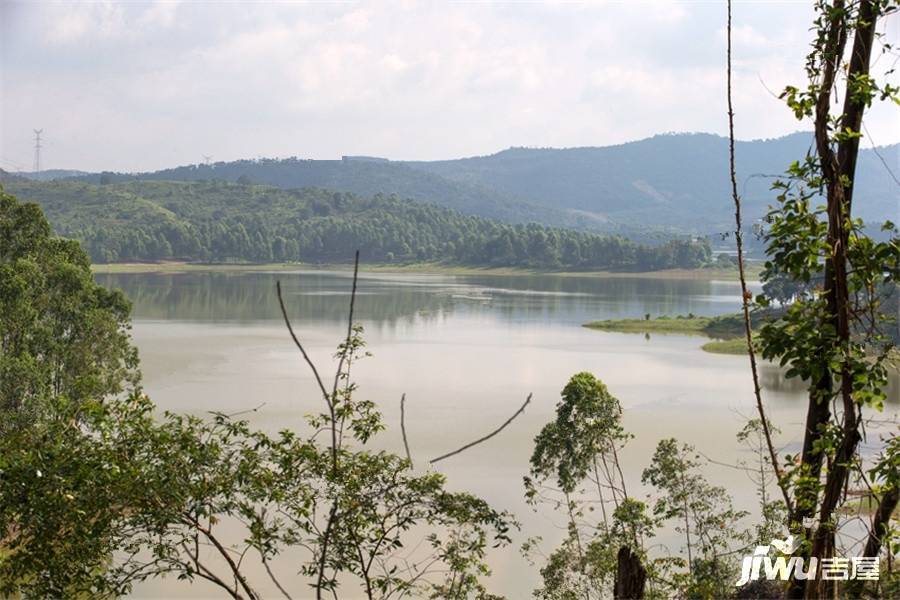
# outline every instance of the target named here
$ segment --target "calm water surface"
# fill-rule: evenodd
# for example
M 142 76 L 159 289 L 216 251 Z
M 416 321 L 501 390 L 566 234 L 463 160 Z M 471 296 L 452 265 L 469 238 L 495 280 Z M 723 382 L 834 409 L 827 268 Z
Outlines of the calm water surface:
M 703 353 L 703 337 L 605 333 L 582 328 L 581 323 L 596 319 L 686 314 L 715 315 L 737 311 L 740 302 L 737 282 L 523 276 L 459 276 L 381 273 L 361 276 L 356 311 L 372 355 L 353 367 L 360 394 L 379 403 L 388 427 L 375 444 L 402 453 L 399 425 L 399 396 L 407 393 L 407 426 L 413 458 L 420 465 L 495 428 L 517 409 L 529 392 L 535 397 L 525 413 L 498 437 L 440 464 L 452 488 L 473 491 L 496 506 L 514 511 L 524 528 L 513 546 L 493 553 L 492 591 L 526 599 L 539 580 L 535 570 L 519 555 L 518 546 L 528 536 L 543 535 L 549 551 L 562 534 L 562 518 L 532 511 L 523 501 L 521 480 L 526 473 L 534 436 L 551 418 L 562 387 L 571 375 L 586 369 L 602 379 L 623 404 L 625 427 L 636 436 L 621 456 L 631 494 L 640 491 L 640 475 L 660 438 L 672 436 L 693 444 L 707 457 L 727 464 L 752 457 L 740 451 L 734 437 L 755 410 L 746 357 Z M 101 284 L 122 289 L 134 302 L 134 337 L 140 351 L 146 390 L 160 408 L 200 414 L 209 411 L 233 412 L 261 407 L 248 418 L 264 429 L 304 428 L 303 415 L 321 409 L 314 382 L 281 323 L 274 282 L 280 278 L 294 325 L 320 369 L 327 371 L 345 329 L 350 282 L 348 272 L 100 274 Z M 783 381 L 775 366 L 764 364 L 761 375 L 770 416 L 784 431 L 777 441 L 788 451 L 798 448 L 804 410 L 803 385 Z M 710 463 L 707 474 L 713 482 L 730 488 L 738 508 L 755 509 L 754 487 L 742 472 Z M 140 597 L 218 597 L 217 591 L 199 583 L 191 586 L 173 579 L 146 583 L 134 591 Z M 897 412 L 898 391 L 894 381 L 886 417 Z M 678 541 L 666 532 L 657 539 L 678 550 Z M 355 589 L 342 589 L 341 598 L 359 597 Z M 296 582 L 297 598 L 308 592 Z M 267 597 L 276 591 L 259 586 Z M 284 563 L 284 574 L 297 570 Z

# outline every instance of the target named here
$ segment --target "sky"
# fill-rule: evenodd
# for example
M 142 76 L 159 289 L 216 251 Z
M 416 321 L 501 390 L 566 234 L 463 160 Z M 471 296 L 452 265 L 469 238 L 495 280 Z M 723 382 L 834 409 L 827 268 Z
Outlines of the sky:
M 0 169 L 32 170 L 34 129 L 43 129 L 42 168 L 141 171 L 201 162 L 263 157 L 338 158 L 346 153 L 426 160 L 490 154 L 511 146 L 548 147 L 605 146 L 670 132 L 728 133 L 725 100 L 725 2 L 363 2 L 16 2 L 0 0 Z M 811 37 L 812 2 L 757 1 L 734 4 L 734 48 L 736 131 L 739 139 L 771 138 L 811 127 L 796 120 L 776 97 L 786 84 L 804 84 L 803 63 Z M 896 107 L 880 106 L 867 115 L 868 145 L 900 142 Z M 884 23 L 886 37 L 900 43 L 900 16 Z M 884 72 L 898 59 L 884 54 L 875 67 Z

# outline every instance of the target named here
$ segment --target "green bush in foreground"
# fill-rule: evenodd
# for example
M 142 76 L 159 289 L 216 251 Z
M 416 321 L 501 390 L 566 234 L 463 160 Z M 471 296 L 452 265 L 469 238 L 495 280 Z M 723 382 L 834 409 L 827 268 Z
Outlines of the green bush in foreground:
M 441 473 L 415 474 L 409 460 L 367 447 L 383 426 L 374 403 L 356 400 L 348 369 L 364 347 L 356 327 L 339 348 L 339 364 L 331 393 L 322 388 L 327 411 L 310 417 L 306 432 L 282 431 L 272 436 L 252 429 L 248 423 L 221 413 L 202 418 L 169 413 L 156 417 L 154 404 L 137 389 L 137 361 L 128 334 L 128 307 L 120 295 L 107 292 L 92 282 L 87 258 L 75 243 L 53 239 L 39 209 L 3 194 L 0 212 L 4 315 L 0 351 L 4 373 L 0 438 L 0 594 L 26 597 L 106 597 L 126 594 L 137 581 L 165 575 L 207 580 L 234 598 L 261 598 L 247 564 L 255 562 L 278 587 L 286 586 L 268 563 L 289 548 L 304 556 L 292 570 L 318 598 L 356 581 L 368 598 L 383 598 L 400 593 L 421 597 L 489 597 L 481 581 L 490 571 L 484 561 L 487 546 L 507 544 L 511 518 L 470 494 L 447 492 Z M 25 276 L 46 286 L 27 290 L 18 280 Z M 15 368 L 26 377 L 8 379 Z

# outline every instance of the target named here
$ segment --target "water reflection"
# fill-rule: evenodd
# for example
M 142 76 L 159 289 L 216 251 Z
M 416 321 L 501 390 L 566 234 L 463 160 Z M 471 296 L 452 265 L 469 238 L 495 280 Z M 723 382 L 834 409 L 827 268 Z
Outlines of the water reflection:
M 375 274 L 361 276 L 359 290 L 359 318 L 370 322 L 387 323 L 416 316 L 431 318 L 453 311 L 498 315 L 511 320 L 558 320 L 571 321 L 644 315 L 707 314 L 721 314 L 736 309 L 737 284 L 721 282 L 635 278 L 598 278 L 539 275 L 515 276 L 434 276 L 415 274 Z M 274 292 L 276 280 L 281 280 L 293 319 L 317 321 L 340 321 L 344 319 L 349 284 L 347 272 L 248 273 L 200 272 L 183 273 L 97 274 L 97 280 L 104 286 L 123 289 L 133 302 L 135 318 L 222 322 L 247 322 L 278 319 L 280 315 Z
M 374 356 L 353 366 L 362 396 L 377 401 L 389 428 L 374 443 L 397 452 L 404 451 L 399 433 L 399 397 L 406 393 L 408 438 L 417 464 L 457 447 L 503 422 L 530 391 L 535 397 L 527 411 L 501 436 L 441 464 L 452 489 L 471 490 L 497 507 L 512 510 L 523 523 L 523 535 L 542 535 L 551 546 L 562 534 L 543 516 L 535 513 L 524 503 L 520 479 L 526 473 L 534 437 L 551 417 L 561 389 L 571 375 L 583 370 L 597 374 L 622 402 L 625 428 L 635 435 L 621 459 L 629 488 L 643 494 L 640 477 L 661 437 L 675 437 L 726 464 L 746 459 L 734 436 L 756 412 L 746 357 L 708 354 L 700 349 L 705 338 L 679 335 L 639 335 L 589 330 L 579 325 L 593 319 L 685 314 L 716 315 L 738 310 L 739 286 L 727 282 L 573 278 L 548 276 L 439 276 L 378 273 L 362 277 L 356 311 Z M 277 278 L 282 281 L 291 315 L 311 357 L 325 371 L 344 332 L 350 279 L 346 272 L 251 273 L 195 272 L 180 274 L 121 274 L 97 276 L 102 284 L 123 289 L 134 303 L 135 339 L 141 354 L 145 389 L 161 409 L 201 414 L 214 410 L 236 412 L 263 405 L 249 417 L 261 430 L 304 429 L 303 415 L 322 409 L 315 383 L 283 328 L 274 290 Z M 780 448 L 799 448 L 805 411 L 805 385 L 785 378 L 777 365 L 761 364 L 761 375 L 771 419 L 783 430 L 776 441 Z M 495 570 L 492 588 L 512 598 L 529 598 L 538 576 L 514 548 L 491 551 L 490 562 Z M 708 475 L 714 483 L 735 491 L 736 508 L 753 512 L 757 502 L 744 472 L 709 464 Z M 151 581 L 134 591 L 139 597 L 203 597 L 204 588 L 175 581 Z M 898 389 L 896 377 L 892 381 L 892 403 L 881 418 L 895 418 Z M 677 540 L 664 530 L 656 539 L 677 549 Z M 879 437 L 870 430 L 871 447 L 862 448 L 870 456 Z
M 769 363 L 762 363 L 759 370 L 760 384 L 764 389 L 778 394 L 778 398 L 789 399 L 799 402 L 805 403 L 807 399 L 806 394 L 808 387 L 808 383 L 797 377 L 787 378 L 785 374 L 788 369 Z M 888 384 L 886 392 L 888 404 L 900 404 L 900 373 L 891 369 L 888 373 Z
M 595 319 L 687 314 L 717 315 L 736 311 L 739 288 L 736 282 L 647 278 L 601 278 L 542 275 L 473 275 L 457 276 L 395 273 L 362 274 L 358 286 L 357 314 L 360 321 L 381 331 L 424 326 L 456 316 L 471 318 L 492 318 L 514 323 L 557 323 L 575 325 Z M 345 320 L 351 275 L 346 272 L 308 271 L 286 272 L 214 272 L 97 274 L 96 278 L 103 286 L 122 289 L 133 302 L 135 319 L 223 323 L 252 323 L 262 321 L 280 321 L 281 316 L 275 293 L 275 282 L 281 280 L 290 317 L 298 323 L 340 324 Z M 784 378 L 784 369 L 763 363 L 760 370 L 761 387 L 776 394 L 778 398 L 802 401 L 806 386 L 801 380 Z M 891 372 L 887 402 L 900 404 L 900 375 Z M 649 334 L 643 335 L 646 342 L 654 340 Z

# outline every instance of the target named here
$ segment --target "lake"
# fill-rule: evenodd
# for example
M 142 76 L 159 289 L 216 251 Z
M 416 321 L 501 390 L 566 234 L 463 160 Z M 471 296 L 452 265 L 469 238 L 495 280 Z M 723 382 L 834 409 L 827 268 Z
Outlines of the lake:
M 702 352 L 703 337 L 609 333 L 585 329 L 580 324 L 597 319 L 687 314 L 716 315 L 737 311 L 740 296 L 737 282 L 640 278 L 398 274 L 362 272 L 355 310 L 372 356 L 353 365 L 360 396 L 378 402 L 388 426 L 375 445 L 403 453 L 399 424 L 399 398 L 405 393 L 409 444 L 417 467 L 494 429 L 516 410 L 530 392 L 535 396 L 525 412 L 497 437 L 439 464 L 453 489 L 468 490 L 516 514 L 524 527 L 512 546 L 493 552 L 490 591 L 527 599 L 540 576 L 519 554 L 518 547 L 528 536 L 544 535 L 548 552 L 562 534 L 564 518 L 547 512 L 536 513 L 524 503 L 522 484 L 535 435 L 553 416 L 560 391 L 572 374 L 588 370 L 601 379 L 624 406 L 624 427 L 636 436 L 620 456 L 631 493 L 640 492 L 640 475 L 661 437 L 677 437 L 719 464 L 754 458 L 739 449 L 734 436 L 756 412 L 747 358 Z M 134 338 L 141 355 L 145 389 L 160 408 L 199 414 L 209 411 L 235 412 L 259 408 L 245 417 L 263 429 L 305 428 L 303 415 L 322 409 L 313 379 L 283 326 L 275 293 L 275 281 L 281 279 L 293 325 L 322 372 L 330 369 L 335 348 L 344 336 L 351 278 L 348 272 L 216 272 L 97 274 L 100 283 L 122 289 L 134 302 Z M 805 411 L 804 385 L 783 380 L 775 365 L 762 364 L 761 377 L 770 418 L 783 430 L 777 441 L 788 452 L 799 448 Z M 738 508 L 756 509 L 754 486 L 742 471 L 710 462 L 706 476 L 731 490 Z M 144 583 L 134 591 L 140 597 L 219 597 L 215 588 L 170 580 Z M 887 413 L 897 413 L 898 387 L 893 381 Z M 678 540 L 665 532 L 656 539 L 678 550 Z M 360 597 L 356 589 L 343 589 L 340 598 Z M 868 452 L 877 444 L 877 431 L 870 430 Z M 300 582 L 294 582 L 300 598 L 307 592 Z M 276 591 L 259 585 L 265 597 Z

